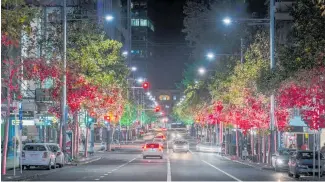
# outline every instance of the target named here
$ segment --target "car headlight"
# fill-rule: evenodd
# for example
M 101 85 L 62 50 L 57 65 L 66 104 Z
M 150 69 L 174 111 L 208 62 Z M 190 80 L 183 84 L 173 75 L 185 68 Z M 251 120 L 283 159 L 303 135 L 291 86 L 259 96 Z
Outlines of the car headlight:
M 298 165 L 299 168 L 308 168 L 308 166 L 304 165 Z
M 283 164 L 285 162 L 281 159 L 277 159 L 277 163 L 279 164 Z

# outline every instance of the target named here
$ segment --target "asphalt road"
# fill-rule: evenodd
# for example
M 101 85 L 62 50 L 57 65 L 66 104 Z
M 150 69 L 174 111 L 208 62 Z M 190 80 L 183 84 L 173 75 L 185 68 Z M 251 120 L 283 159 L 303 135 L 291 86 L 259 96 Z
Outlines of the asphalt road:
M 100 160 L 80 166 L 72 167 L 45 175 L 39 177 L 33 181 L 115 181 L 292 181 L 295 179 L 287 177 L 286 173 L 278 173 L 271 171 L 266 171 L 251 167 L 231 161 L 211 153 L 203 153 L 193 152 L 196 150 L 186 153 L 173 153 L 170 149 L 167 153 L 167 146 L 166 146 L 164 159 L 153 158 L 151 159 L 142 159 L 141 150 L 126 152 L 105 153 L 97 154 L 103 156 Z M 191 149 L 195 148 L 195 141 L 191 141 Z M 186 138 L 185 133 L 181 136 Z

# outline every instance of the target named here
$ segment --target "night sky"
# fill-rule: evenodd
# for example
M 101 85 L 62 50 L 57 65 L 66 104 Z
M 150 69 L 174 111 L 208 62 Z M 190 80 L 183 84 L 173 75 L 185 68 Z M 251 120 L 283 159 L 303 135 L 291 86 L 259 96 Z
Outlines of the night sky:
M 151 64 L 148 65 L 148 76 L 153 89 L 175 89 L 176 87 L 175 83 L 179 83 L 183 77 L 182 73 L 185 67 L 185 63 L 189 60 L 190 49 L 186 45 L 184 37 L 185 36 L 181 31 L 183 27 L 183 20 L 184 16 L 183 11 L 183 6 L 187 0 L 149 0 L 149 8 L 148 12 L 155 25 L 155 41 L 157 45 L 154 48 L 155 54 L 154 59 Z M 249 6 L 247 11 L 253 12 L 257 12 L 260 16 L 264 16 L 267 8 L 264 4 L 264 0 L 248 0 Z M 162 46 L 161 43 L 168 43 L 168 46 Z

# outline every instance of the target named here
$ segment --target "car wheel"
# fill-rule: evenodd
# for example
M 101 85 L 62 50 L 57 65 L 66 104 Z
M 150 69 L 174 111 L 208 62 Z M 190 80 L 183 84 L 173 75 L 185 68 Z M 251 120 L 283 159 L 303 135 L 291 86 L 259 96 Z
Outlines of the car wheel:
M 163 159 L 163 156 L 160 156 L 160 159 Z
M 146 156 L 143 156 L 143 159 L 146 159 Z
M 300 175 L 295 173 L 294 176 L 294 177 L 298 179 L 300 176 Z
M 291 171 L 288 171 L 288 176 L 291 177 L 294 175 L 289 172 Z

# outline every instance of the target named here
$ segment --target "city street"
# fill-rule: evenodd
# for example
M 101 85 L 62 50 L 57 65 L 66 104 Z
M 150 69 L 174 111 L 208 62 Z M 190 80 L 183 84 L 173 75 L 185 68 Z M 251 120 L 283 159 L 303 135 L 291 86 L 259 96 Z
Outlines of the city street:
M 165 154 L 163 159 L 154 158 L 150 159 L 142 159 L 141 150 L 139 149 L 126 149 L 119 152 L 109 153 L 102 152 L 95 154 L 102 157 L 101 159 L 90 163 L 74 167 L 69 167 L 63 170 L 55 171 L 30 180 L 37 181 L 91 181 L 95 180 L 106 181 L 280 181 L 291 181 L 295 179 L 289 178 L 285 172 L 281 173 L 277 173 L 273 171 L 260 170 L 255 168 L 234 162 L 213 153 L 203 153 L 195 152 L 195 140 L 189 140 L 191 145 L 190 147 L 191 151 L 187 153 L 174 153 L 170 150 L 165 149 Z

